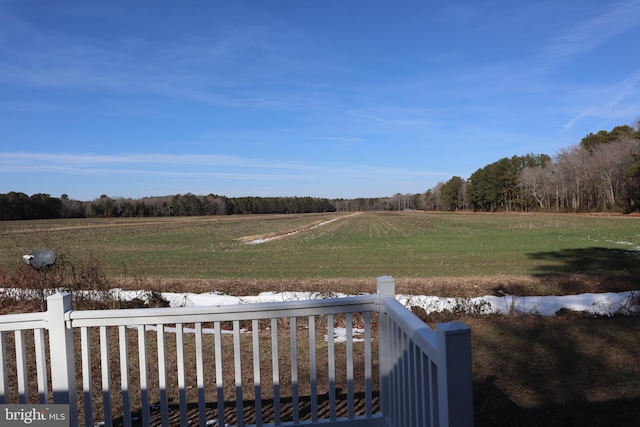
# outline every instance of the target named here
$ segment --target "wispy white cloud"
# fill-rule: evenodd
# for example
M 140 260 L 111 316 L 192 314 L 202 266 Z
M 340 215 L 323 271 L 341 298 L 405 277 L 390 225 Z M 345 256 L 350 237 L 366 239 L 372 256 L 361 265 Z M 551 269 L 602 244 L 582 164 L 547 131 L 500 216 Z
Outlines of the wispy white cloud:
M 118 155 L 38 153 L 18 152 L 0 152 L 0 165 L 3 173 L 38 171 L 46 171 L 71 174 L 105 174 L 124 173 L 138 175 L 186 176 L 252 178 L 267 177 L 271 179 L 298 178 L 328 174 L 354 178 L 362 178 L 375 175 L 401 176 L 434 176 L 440 173 L 426 171 L 405 169 L 401 168 L 319 162 L 281 162 L 232 156 L 189 154 L 138 154 Z M 211 166 L 217 171 L 210 171 Z
M 350 147 L 359 145 L 365 142 L 367 140 L 362 137 L 338 136 L 322 136 L 315 138 L 318 140 L 336 144 L 342 147 Z
M 179 99 L 208 105 L 238 108 L 266 109 L 299 107 L 324 98 L 321 91 L 314 89 L 313 78 L 332 73 L 330 64 L 307 53 L 307 48 L 297 40 L 305 36 L 291 33 L 291 29 L 275 28 L 260 24 L 237 27 L 229 26 L 224 29 L 183 36 L 176 40 L 153 40 L 112 35 L 100 38 L 53 32 L 22 22 L 10 26 L 0 38 L 0 83 L 34 88 L 70 91 L 86 91 L 124 95 L 148 95 Z
M 130 164 L 141 163 L 164 164 L 209 164 L 214 165 L 229 164 L 236 165 L 248 162 L 236 156 L 205 155 L 199 155 L 179 154 L 175 155 L 167 154 L 134 154 L 112 155 L 86 154 L 64 153 L 41 153 L 19 152 L 4 152 L 0 154 L 0 161 L 14 162 L 19 161 L 35 163 L 47 163 L 63 165 L 74 165 L 80 167 L 93 166 L 101 164 Z
M 348 115 L 387 126 L 405 127 L 424 126 L 429 125 L 433 123 L 429 115 L 429 111 L 419 108 L 396 106 L 388 105 L 384 106 L 376 105 L 372 105 L 364 108 L 356 109 L 351 109 L 347 111 Z
M 640 111 L 640 68 L 623 80 L 612 85 L 590 89 L 587 93 L 583 94 L 581 98 L 588 99 L 583 103 L 588 105 L 568 120 L 562 128 L 562 132 L 566 132 L 573 128 L 577 123 L 585 119 L 589 119 L 599 121 L 605 119 L 609 121 L 619 120 L 632 117 L 637 117 Z
M 554 65 L 575 57 L 589 52 L 628 30 L 640 24 L 640 1 L 634 0 L 621 3 L 605 3 L 613 7 L 610 11 L 587 20 L 569 28 L 567 31 L 552 39 L 544 49 L 542 55 L 548 65 Z

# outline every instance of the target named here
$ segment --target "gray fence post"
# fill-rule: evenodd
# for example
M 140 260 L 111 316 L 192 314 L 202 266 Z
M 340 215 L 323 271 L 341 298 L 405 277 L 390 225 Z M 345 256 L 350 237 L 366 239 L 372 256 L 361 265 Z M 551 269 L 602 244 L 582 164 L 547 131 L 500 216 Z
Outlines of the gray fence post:
M 395 279 L 390 276 L 381 276 L 377 278 L 377 292 L 380 297 L 395 297 Z
M 71 297 L 70 293 L 57 293 L 47 298 L 47 317 L 48 323 L 50 356 L 53 399 L 55 404 L 69 404 L 70 426 L 78 426 L 75 361 L 73 334 L 72 328 L 66 328 L 66 313 L 72 310 Z
M 472 367 L 471 346 L 471 332 L 468 326 L 459 322 L 450 322 L 437 325 L 436 331 L 437 337 L 437 352 L 440 359 L 437 364 L 438 368 L 438 395 L 440 426 L 463 427 L 473 427 Z
M 389 418 L 391 409 L 389 395 L 390 391 L 390 375 L 392 367 L 389 322 L 388 316 L 384 309 L 383 298 L 390 297 L 395 298 L 395 281 L 393 277 L 387 276 L 382 276 L 377 278 L 377 292 L 379 301 L 378 316 L 378 333 L 379 355 L 380 396 L 380 401 L 381 411 L 385 419 Z

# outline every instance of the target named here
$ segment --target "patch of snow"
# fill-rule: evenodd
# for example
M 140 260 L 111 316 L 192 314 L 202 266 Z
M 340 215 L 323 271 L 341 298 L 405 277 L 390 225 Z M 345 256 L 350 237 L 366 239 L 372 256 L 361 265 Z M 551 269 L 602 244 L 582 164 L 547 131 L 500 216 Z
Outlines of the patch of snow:
M 569 309 L 575 311 L 582 311 L 597 315 L 610 315 L 618 313 L 629 307 L 628 301 L 640 291 L 616 292 L 603 293 L 586 293 L 575 295 L 553 296 L 517 296 L 505 294 L 498 296 L 489 295 L 475 298 L 444 298 L 432 296 L 404 295 L 397 295 L 397 300 L 408 308 L 417 307 L 424 309 L 427 313 L 448 311 L 459 312 L 471 312 L 477 314 L 490 314 L 494 313 L 503 314 L 515 313 L 526 314 L 534 314 L 552 316 L 562 309 Z
M 626 291 L 628 292 L 586 293 L 575 295 L 553 296 L 519 296 L 504 294 L 500 296 L 489 295 L 472 298 L 449 298 L 433 296 L 397 294 L 396 299 L 407 308 L 418 307 L 424 309 L 427 313 L 447 311 L 472 311 L 478 314 L 505 313 L 533 313 L 541 315 L 554 315 L 562 308 L 602 315 L 615 314 L 628 307 L 630 299 L 638 295 L 639 291 Z M 219 306 L 240 304 L 311 300 L 325 298 L 343 298 L 351 295 L 339 293 L 328 294 L 315 292 L 265 292 L 252 296 L 232 296 L 216 292 L 200 293 L 185 293 L 163 292 L 159 295 L 169 303 L 170 307 Z M 127 301 L 138 298 L 148 302 L 152 293 L 148 291 L 126 291 L 116 288 L 111 290 L 112 297 Z M 0 288 L 0 294 L 9 297 L 18 297 L 26 293 L 30 295 L 28 290 L 12 288 Z M 91 293 L 87 291 L 86 296 L 90 297 Z
M 334 343 L 346 343 L 347 339 L 347 329 L 343 327 L 334 327 Z M 359 338 L 356 336 L 361 336 L 365 333 L 364 329 L 358 328 L 352 328 L 352 342 L 364 342 L 364 338 Z M 328 335 L 324 335 L 324 340 L 328 342 Z

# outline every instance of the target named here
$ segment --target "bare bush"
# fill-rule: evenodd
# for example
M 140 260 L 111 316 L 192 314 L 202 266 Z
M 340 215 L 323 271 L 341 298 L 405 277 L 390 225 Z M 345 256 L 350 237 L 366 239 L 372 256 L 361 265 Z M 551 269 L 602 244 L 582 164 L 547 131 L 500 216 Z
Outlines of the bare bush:
M 14 265 L 0 270 L 0 300 L 6 301 L 2 306 L 0 314 L 8 314 L 18 308 L 20 312 L 46 310 L 46 298 L 57 292 L 69 292 L 72 296 L 74 309 L 111 309 L 122 308 L 157 307 L 168 306 L 168 302 L 164 300 L 159 292 L 151 291 L 143 291 L 138 295 L 132 298 L 121 298 L 120 294 L 112 289 L 112 282 L 95 252 L 90 251 L 85 259 L 77 263 L 72 263 L 68 261 L 64 253 L 58 254 L 56 263 L 48 270 L 38 271 L 28 265 L 18 262 Z M 140 289 L 146 289 L 150 288 L 139 281 Z

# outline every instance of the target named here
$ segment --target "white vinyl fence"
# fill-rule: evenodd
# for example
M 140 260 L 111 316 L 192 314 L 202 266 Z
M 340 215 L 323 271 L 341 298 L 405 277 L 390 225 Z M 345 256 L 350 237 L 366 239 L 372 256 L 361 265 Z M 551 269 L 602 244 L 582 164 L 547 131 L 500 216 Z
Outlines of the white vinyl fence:
M 395 300 L 395 281 L 390 276 L 377 279 L 378 294 L 352 297 L 226 306 L 73 311 L 69 293 L 49 296 L 47 312 L 0 316 L 0 404 L 53 403 L 69 404 L 72 425 L 138 426 L 237 425 L 275 426 L 280 425 L 375 426 L 456 426 L 473 426 L 470 328 L 458 322 L 439 324 L 434 331 Z

